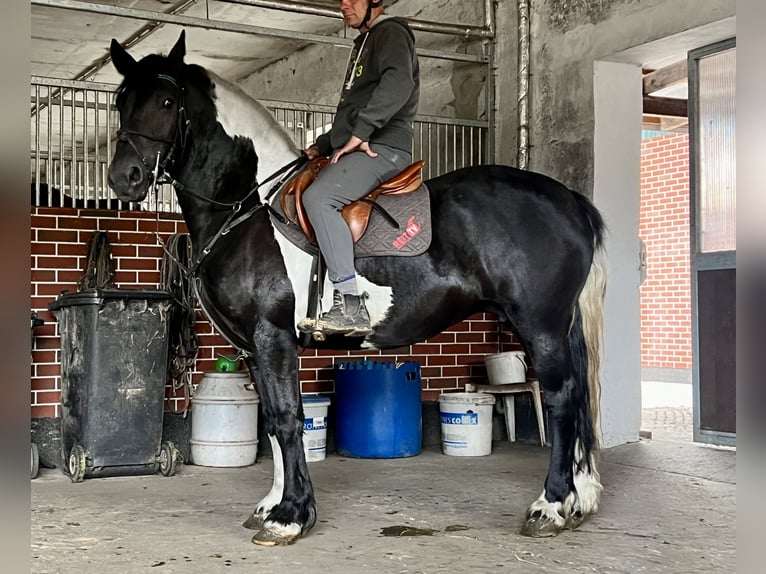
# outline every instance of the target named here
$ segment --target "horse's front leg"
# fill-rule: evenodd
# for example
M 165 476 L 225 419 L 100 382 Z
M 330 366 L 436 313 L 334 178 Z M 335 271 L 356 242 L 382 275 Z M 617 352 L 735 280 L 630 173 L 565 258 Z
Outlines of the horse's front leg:
M 265 428 L 271 443 L 274 460 L 274 481 L 270 492 L 258 503 L 252 516 L 245 521 L 244 526 L 258 530 L 251 541 L 257 544 L 270 546 L 291 544 L 312 527 L 316 520 L 316 509 L 313 489 L 304 455 L 302 438 L 303 432 L 303 417 L 297 368 L 297 348 L 293 332 L 282 330 L 271 324 L 262 322 L 257 326 L 254 336 L 256 355 L 246 361 L 257 386 L 260 397 Z

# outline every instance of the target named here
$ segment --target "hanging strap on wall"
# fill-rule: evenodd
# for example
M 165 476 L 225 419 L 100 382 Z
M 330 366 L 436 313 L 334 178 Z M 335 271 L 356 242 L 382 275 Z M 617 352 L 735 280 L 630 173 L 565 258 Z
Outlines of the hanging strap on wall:
M 115 269 L 109 241 L 106 232 L 99 231 L 94 233 L 88 242 L 88 253 L 85 267 L 81 276 L 77 284 L 78 291 L 97 288 L 102 289 L 113 289 L 117 287 L 114 281 Z
M 168 239 L 167 248 L 163 256 L 161 267 L 161 288 L 171 293 L 173 301 L 169 314 L 169 339 L 168 370 L 172 383 L 172 392 L 175 397 L 179 389 L 184 388 L 184 408 L 171 412 L 186 414 L 192 395 L 191 377 L 199 347 L 195 329 L 197 304 L 193 286 L 188 275 L 183 271 L 189 268 L 192 257 L 192 245 L 188 234 L 174 234 Z

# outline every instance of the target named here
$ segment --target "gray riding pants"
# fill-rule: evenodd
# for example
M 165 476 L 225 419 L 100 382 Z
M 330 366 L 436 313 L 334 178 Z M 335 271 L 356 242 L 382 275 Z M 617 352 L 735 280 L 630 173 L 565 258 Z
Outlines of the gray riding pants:
M 360 150 L 342 156 L 336 164 L 328 164 L 319 174 L 317 179 L 306 191 L 303 196 L 303 204 L 316 233 L 318 245 L 327 266 L 329 279 L 335 284 L 355 275 L 353 241 L 349 227 L 343 219 L 340 212 L 343 207 L 365 196 L 380 184 L 401 172 L 412 163 L 412 157 L 410 153 L 383 144 L 371 144 L 371 149 L 379 155 L 373 158 Z

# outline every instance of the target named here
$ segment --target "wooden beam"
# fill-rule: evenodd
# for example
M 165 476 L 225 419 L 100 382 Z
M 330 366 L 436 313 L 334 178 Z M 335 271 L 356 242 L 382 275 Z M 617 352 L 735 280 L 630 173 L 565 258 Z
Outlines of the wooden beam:
M 649 95 L 669 86 L 686 81 L 688 72 L 687 61 L 683 60 L 669 66 L 654 71 L 643 76 L 643 95 Z
M 659 117 L 660 123 L 660 130 L 668 132 L 677 132 L 681 131 L 686 132 L 688 131 L 688 119 L 686 118 L 663 116 Z
M 671 98 L 662 98 L 647 96 L 643 96 L 643 113 L 662 116 L 683 117 L 688 117 L 688 108 L 686 100 Z

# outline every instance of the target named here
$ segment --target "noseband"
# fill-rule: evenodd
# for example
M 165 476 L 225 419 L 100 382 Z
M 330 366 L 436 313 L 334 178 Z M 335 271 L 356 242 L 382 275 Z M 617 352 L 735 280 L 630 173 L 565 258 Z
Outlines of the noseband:
M 124 129 L 117 130 L 118 140 L 127 142 L 135 152 L 152 177 L 155 186 L 170 181 L 167 176 L 166 171 L 175 161 L 174 157 L 178 147 L 180 151 L 180 158 L 182 158 L 185 152 L 190 123 L 186 114 L 184 95 L 184 89 L 173 77 L 163 74 L 158 74 L 157 78 L 171 83 L 178 91 L 178 105 L 177 120 L 173 139 L 161 138 L 141 132 Z M 142 155 L 131 136 L 137 136 L 152 141 L 170 145 L 163 158 L 159 150 L 154 161 Z

